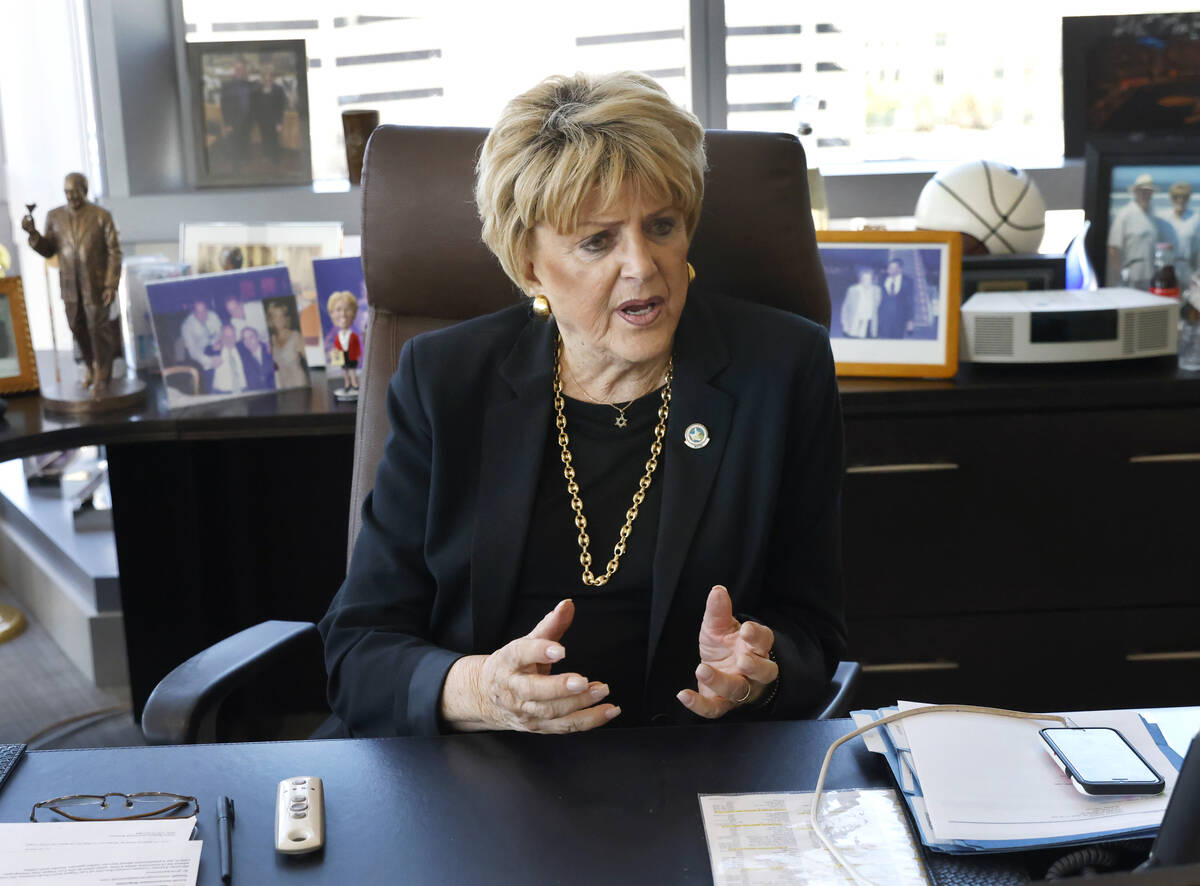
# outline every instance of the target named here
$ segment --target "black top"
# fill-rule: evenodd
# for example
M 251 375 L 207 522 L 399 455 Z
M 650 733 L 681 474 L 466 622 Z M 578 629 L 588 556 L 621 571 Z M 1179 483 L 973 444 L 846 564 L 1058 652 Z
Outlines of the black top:
M 805 717 L 823 693 L 845 647 L 840 555 L 841 422 L 832 356 L 825 331 L 807 320 L 755 304 L 709 294 L 689 296 L 676 330 L 670 415 L 660 466 L 661 517 L 657 532 L 644 537 L 635 523 L 632 545 L 654 536 L 647 641 L 640 649 L 608 646 L 609 666 L 590 676 L 611 681 L 616 658 L 645 657 L 645 702 L 650 725 L 707 723 L 677 701 L 679 689 L 695 685 L 698 633 L 709 591 L 716 583 L 728 587 L 735 615 L 770 626 L 782 678 L 771 710 L 743 708 L 724 719 Z M 437 734 L 441 691 L 448 670 L 462 655 L 489 654 L 511 640 L 503 634 L 518 602 L 524 553 L 535 535 L 534 514 L 554 413 L 552 399 L 556 325 L 531 318 L 524 304 L 411 339 L 405 344 L 386 400 L 391 431 L 368 499 L 346 580 L 321 623 L 332 708 L 351 735 Z M 615 541 L 615 522 L 593 530 L 598 564 Z M 574 593 L 578 566 L 574 564 L 548 602 Z M 688 447 L 685 431 L 693 424 L 708 429 L 701 448 Z M 612 485 L 622 500 L 633 492 L 633 475 Z M 564 557 L 576 556 L 569 536 L 558 549 Z M 585 508 L 600 488 L 583 486 Z M 575 664 L 572 639 L 567 639 L 567 665 Z
M 563 471 L 557 426 L 549 425 L 533 509 L 513 606 L 503 635 L 509 639 L 525 635 L 562 599 L 570 596 L 575 602 L 575 618 L 562 641 L 568 655 L 552 672 L 575 672 L 610 685 L 609 701 L 623 710 L 612 726 L 646 725 L 644 695 L 654 552 L 661 508 L 662 458 L 634 523 L 616 574 L 602 588 L 583 584 L 578 533 Z M 627 427 L 616 427 L 617 412 L 613 407 L 564 398 L 570 452 L 589 533 L 593 575 L 603 575 L 650 454 L 661 398 L 661 389 L 634 401 L 626 410 Z M 613 656 L 613 648 L 629 649 L 629 655 Z

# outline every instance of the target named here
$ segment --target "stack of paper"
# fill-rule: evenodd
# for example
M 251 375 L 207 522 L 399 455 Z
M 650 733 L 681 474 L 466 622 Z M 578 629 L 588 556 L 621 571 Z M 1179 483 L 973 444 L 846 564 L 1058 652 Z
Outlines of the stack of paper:
M 1157 796 L 1090 797 L 1078 792 L 1046 752 L 1038 730 L 1058 723 L 955 712 L 935 712 L 906 719 L 864 734 L 869 749 L 885 756 L 906 799 L 923 842 L 931 848 L 950 853 L 1005 851 L 1019 848 L 1075 844 L 1153 835 L 1160 823 L 1177 776 L 1178 755 L 1171 751 L 1159 730 L 1131 711 L 1067 713 L 1073 726 L 1107 726 L 1119 730 L 1165 780 L 1168 790 Z M 861 727 L 898 709 L 853 712 L 855 723 Z M 898 710 L 910 710 L 924 705 L 900 701 Z
M 196 826 L 195 817 L 184 819 L 152 819 L 129 821 L 0 824 L 0 882 L 36 882 L 42 886 L 84 886 L 102 882 L 154 886 L 196 886 L 202 843 L 191 838 Z

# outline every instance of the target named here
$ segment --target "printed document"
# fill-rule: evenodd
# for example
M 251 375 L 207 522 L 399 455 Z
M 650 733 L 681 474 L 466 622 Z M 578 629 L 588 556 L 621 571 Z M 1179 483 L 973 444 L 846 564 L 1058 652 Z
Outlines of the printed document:
M 39 886 L 83 886 L 87 884 L 119 883 L 123 886 L 196 886 L 202 842 L 189 839 L 196 826 L 196 818 L 186 819 L 166 819 L 133 821 L 0 824 L 0 884 L 35 884 Z
M 835 886 L 854 883 L 849 874 L 826 849 L 810 826 L 811 793 L 788 792 L 699 796 L 715 886 L 781 886 L 793 883 Z M 924 865 L 895 792 L 886 789 L 823 791 L 821 820 L 827 835 L 862 875 L 875 882 L 909 886 L 923 886 L 928 882 Z

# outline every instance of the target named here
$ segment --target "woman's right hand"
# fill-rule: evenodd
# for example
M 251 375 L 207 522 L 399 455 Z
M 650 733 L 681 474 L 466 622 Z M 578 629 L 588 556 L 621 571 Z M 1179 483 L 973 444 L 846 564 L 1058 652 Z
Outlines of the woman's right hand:
M 527 635 L 514 640 L 490 655 L 464 656 L 451 666 L 442 690 L 441 717 L 451 728 L 462 731 L 503 730 L 551 733 L 586 731 L 605 724 L 620 714 L 619 706 L 599 703 L 609 694 L 609 687 L 603 683 L 591 681 L 576 673 L 549 674 L 551 666 L 565 658 L 565 649 L 559 641 L 574 619 L 573 601 L 563 600 Z

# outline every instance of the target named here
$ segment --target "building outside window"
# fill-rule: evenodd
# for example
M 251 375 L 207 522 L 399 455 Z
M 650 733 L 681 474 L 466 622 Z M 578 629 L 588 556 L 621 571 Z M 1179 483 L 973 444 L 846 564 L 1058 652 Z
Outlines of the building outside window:
M 796 132 L 800 122 L 810 125 L 818 163 L 829 169 L 860 167 L 881 161 L 921 161 L 933 166 L 972 157 L 993 156 L 1024 166 L 1055 164 L 1062 154 L 1061 21 L 1063 16 L 1171 11 L 1147 0 L 1049 0 L 1016 0 L 990 11 L 954 0 L 931 0 L 916 7 L 875 0 L 845 0 L 818 13 L 792 0 L 725 0 L 728 128 Z M 815 110 L 824 101 L 828 110 Z

